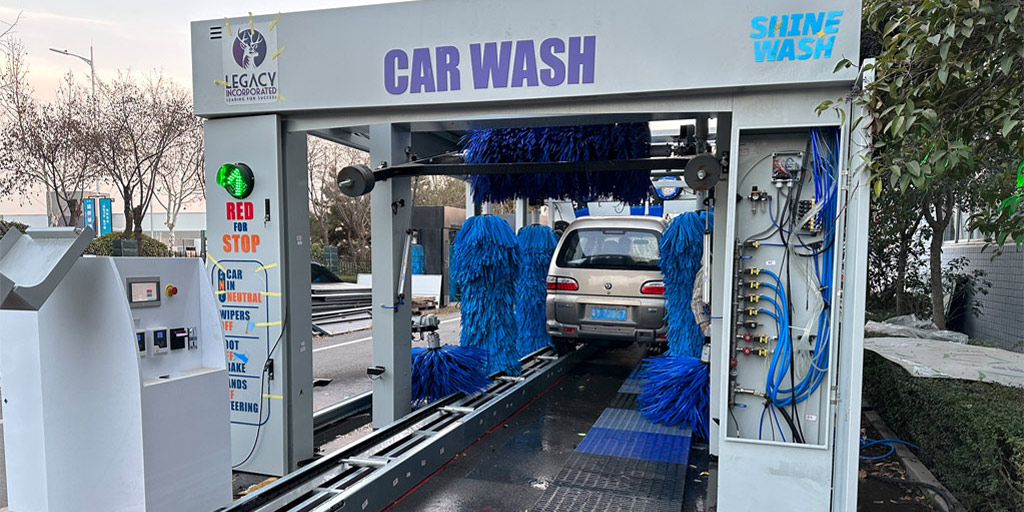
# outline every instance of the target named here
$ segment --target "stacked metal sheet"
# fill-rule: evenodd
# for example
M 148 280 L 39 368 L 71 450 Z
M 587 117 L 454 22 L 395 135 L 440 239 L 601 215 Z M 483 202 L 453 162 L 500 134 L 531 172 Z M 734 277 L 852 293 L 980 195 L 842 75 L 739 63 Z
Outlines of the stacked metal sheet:
M 371 288 L 351 283 L 338 282 L 340 283 L 311 283 L 311 299 L 313 332 L 319 334 L 339 334 L 363 328 L 369 325 L 372 308 Z

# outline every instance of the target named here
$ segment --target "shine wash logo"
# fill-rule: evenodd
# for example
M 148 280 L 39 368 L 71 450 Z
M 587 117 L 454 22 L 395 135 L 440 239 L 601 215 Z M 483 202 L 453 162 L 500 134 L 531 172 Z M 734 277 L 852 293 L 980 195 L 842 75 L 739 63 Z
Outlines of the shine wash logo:
M 271 49 L 277 48 L 276 31 L 271 30 L 265 23 L 237 30 L 233 37 L 224 37 L 223 56 L 225 100 L 227 104 L 243 104 L 274 103 L 280 99 L 278 77 L 277 54 L 269 54 Z
M 753 40 L 754 62 L 768 62 L 792 60 L 825 59 L 831 58 L 843 11 L 820 11 L 822 12 L 798 13 L 753 17 L 750 23 L 752 31 L 748 36 Z

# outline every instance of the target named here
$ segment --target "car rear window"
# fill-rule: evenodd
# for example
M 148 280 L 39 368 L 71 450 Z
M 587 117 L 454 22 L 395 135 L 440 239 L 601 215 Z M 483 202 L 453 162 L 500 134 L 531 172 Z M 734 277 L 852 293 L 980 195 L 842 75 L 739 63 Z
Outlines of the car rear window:
M 583 268 L 621 270 L 659 270 L 658 263 L 659 254 L 658 247 L 660 233 L 656 231 L 637 229 L 607 228 L 587 228 L 570 231 L 556 259 L 557 266 L 564 268 Z

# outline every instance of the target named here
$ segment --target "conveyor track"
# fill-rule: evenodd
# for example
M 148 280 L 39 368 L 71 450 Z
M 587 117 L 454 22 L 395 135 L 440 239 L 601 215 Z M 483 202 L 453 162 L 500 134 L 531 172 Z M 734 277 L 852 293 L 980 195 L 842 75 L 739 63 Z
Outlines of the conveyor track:
M 495 374 L 492 385 L 483 393 L 472 396 L 452 395 L 420 409 L 350 445 L 318 460 L 237 501 L 225 510 L 232 512 L 319 512 L 349 510 L 376 511 L 385 509 L 497 425 L 526 405 L 591 351 L 585 348 L 558 358 L 549 347 L 522 358 L 523 370 L 518 378 Z

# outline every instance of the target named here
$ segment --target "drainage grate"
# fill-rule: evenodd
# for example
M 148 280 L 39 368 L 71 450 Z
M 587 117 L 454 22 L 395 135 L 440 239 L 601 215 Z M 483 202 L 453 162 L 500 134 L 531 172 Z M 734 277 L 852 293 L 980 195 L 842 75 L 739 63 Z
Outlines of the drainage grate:
M 653 424 L 644 419 L 636 409 L 639 390 L 638 373 L 635 369 L 623 384 L 615 398 L 590 429 L 550 486 L 532 509 L 536 512 L 586 512 L 609 511 L 678 512 L 682 509 L 691 440 L 690 430 Z
M 634 410 L 638 409 L 638 394 L 632 394 L 618 393 L 609 406 L 610 409 L 621 409 Z

